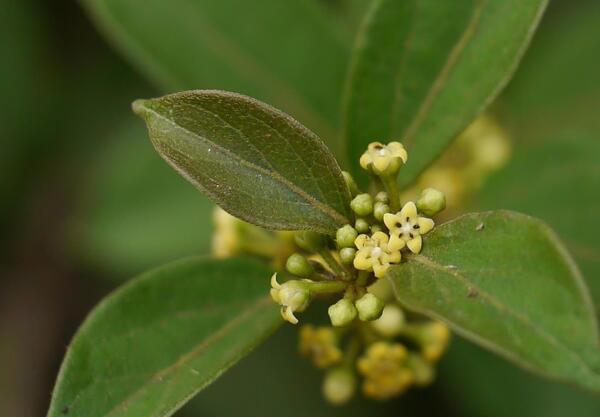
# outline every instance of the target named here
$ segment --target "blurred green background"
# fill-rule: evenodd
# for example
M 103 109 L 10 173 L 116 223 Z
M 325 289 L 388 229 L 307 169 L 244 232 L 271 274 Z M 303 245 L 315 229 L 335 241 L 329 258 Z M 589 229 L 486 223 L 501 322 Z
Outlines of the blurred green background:
M 0 89 L 2 96 L 0 122 L 0 416 L 25 417 L 45 415 L 57 370 L 71 336 L 93 305 L 116 285 L 152 266 L 184 256 L 209 252 L 211 204 L 161 161 L 150 146 L 143 127 L 128 108 L 133 99 L 189 88 L 223 88 L 252 95 L 283 108 L 323 136 L 336 151 L 339 101 L 355 32 L 368 0 L 266 0 L 251 2 L 242 0 L 130 1 L 6 0 L 0 14 Z M 511 208 L 541 217 L 556 229 L 575 256 L 600 307 L 600 127 L 600 3 L 596 0 L 553 0 L 515 78 L 491 109 L 513 137 L 514 155 L 506 168 L 492 176 L 472 204 L 478 209 Z M 382 404 L 357 400 L 340 409 L 329 407 L 320 397 L 320 374 L 295 355 L 295 332 L 288 326 L 179 412 L 183 416 L 426 415 L 430 416 L 517 417 L 600 416 L 600 398 L 567 386 L 541 380 L 457 338 L 441 364 L 440 376 L 432 388 L 412 391 L 396 401 Z M 176 14 L 175 3 L 184 10 Z

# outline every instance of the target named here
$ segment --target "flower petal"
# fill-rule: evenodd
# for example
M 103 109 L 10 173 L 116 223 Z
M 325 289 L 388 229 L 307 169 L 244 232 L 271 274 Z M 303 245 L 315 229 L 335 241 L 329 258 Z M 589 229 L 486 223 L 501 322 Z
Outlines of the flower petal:
M 428 218 L 423 217 L 419 217 L 417 223 L 419 226 L 419 232 L 422 236 L 423 235 L 429 232 L 433 228 L 435 224 L 433 220 Z
M 388 243 L 389 239 L 389 236 L 385 233 L 381 231 L 377 231 L 379 232 L 375 232 L 372 236 L 371 239 L 379 244 L 383 243 L 384 244 Z
M 398 223 L 400 219 L 400 217 L 394 214 L 390 213 L 385 213 L 383 217 L 384 224 L 385 224 L 387 228 L 391 231 L 396 228 Z
M 402 249 L 405 246 L 406 242 L 400 237 L 398 233 L 395 233 L 391 235 L 391 236 L 387 246 L 389 251 L 398 251 Z
M 356 269 L 363 270 L 370 270 L 372 266 L 372 260 L 368 258 L 370 250 L 366 248 L 365 249 L 359 250 L 356 255 L 353 261 L 353 264 Z
M 365 234 L 361 234 L 355 239 L 354 243 L 357 249 L 363 249 L 363 248 L 368 240 L 370 238 Z
M 407 218 L 412 219 L 416 217 L 417 215 L 417 209 L 415 204 L 411 201 L 410 201 L 406 203 L 398 214 L 402 220 L 403 221 Z
M 387 146 L 387 147 L 393 157 L 400 157 L 405 164 L 407 160 L 407 152 L 402 144 L 399 142 L 393 141 L 395 142 L 390 142 Z
M 369 153 L 364 153 L 360 158 L 359 162 L 361 167 L 366 170 L 371 162 L 372 164 L 372 159 Z
M 386 272 L 389 267 L 389 264 L 382 264 L 378 263 L 373 265 L 373 267 L 374 275 L 378 278 L 382 278 L 384 277 Z
M 389 165 L 391 161 L 391 157 L 387 154 L 383 154 L 385 155 L 377 155 L 373 156 L 373 164 L 376 170 L 380 171 L 384 171 Z
M 420 235 L 412 239 L 407 242 L 407 246 L 411 252 L 415 253 L 416 254 L 420 253 L 422 246 L 422 239 Z

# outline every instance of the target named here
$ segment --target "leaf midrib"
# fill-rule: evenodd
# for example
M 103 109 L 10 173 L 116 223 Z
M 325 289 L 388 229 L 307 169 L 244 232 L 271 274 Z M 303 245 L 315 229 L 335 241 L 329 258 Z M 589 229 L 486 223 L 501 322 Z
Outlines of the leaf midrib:
M 243 158 L 217 143 L 186 129 L 172 120 L 143 104 L 145 110 L 151 113 L 160 119 L 170 124 L 175 128 L 183 131 L 201 141 L 206 142 L 217 148 L 223 153 L 242 164 L 271 178 L 297 195 L 338 224 L 343 224 L 348 223 L 348 219 L 336 210 L 320 201 L 297 186 L 275 171 L 270 171 Z M 220 118 L 219 115 L 213 113 L 203 107 L 204 110 Z
M 495 307 L 498 311 L 506 313 L 530 328 L 541 337 L 560 350 L 566 353 L 576 361 L 582 370 L 596 378 L 600 377 L 581 356 L 562 343 L 542 328 L 536 325 L 524 315 L 511 309 L 503 303 L 485 291 L 454 269 L 450 269 L 423 255 L 418 255 L 411 255 L 409 259 L 428 267 L 444 273 L 452 277 L 467 289 L 472 288 L 476 290 L 479 298 L 487 300 L 491 306 Z
M 485 0 L 474 0 L 475 4 L 475 8 L 467 26 L 458 40 L 448 55 L 445 63 L 432 84 L 427 93 L 412 122 L 400 136 L 407 148 L 412 146 L 417 131 L 427 116 L 433 105 L 436 98 L 444 89 L 446 81 L 459 60 L 460 56 L 473 38 L 479 24 Z

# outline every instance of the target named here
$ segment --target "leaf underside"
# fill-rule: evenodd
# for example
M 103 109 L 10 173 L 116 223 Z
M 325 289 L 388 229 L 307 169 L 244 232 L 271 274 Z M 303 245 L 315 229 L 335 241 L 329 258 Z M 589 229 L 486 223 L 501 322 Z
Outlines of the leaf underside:
M 323 143 L 316 135 L 287 115 L 259 101 L 233 93 L 205 90 L 200 90 L 173 94 L 157 99 L 134 102 L 134 110 L 146 120 L 152 142 L 162 157 L 183 176 L 227 211 L 239 218 L 266 228 L 284 230 L 312 230 L 332 235 L 339 226 L 348 222 L 351 217 L 349 206 L 350 195 L 336 160 Z

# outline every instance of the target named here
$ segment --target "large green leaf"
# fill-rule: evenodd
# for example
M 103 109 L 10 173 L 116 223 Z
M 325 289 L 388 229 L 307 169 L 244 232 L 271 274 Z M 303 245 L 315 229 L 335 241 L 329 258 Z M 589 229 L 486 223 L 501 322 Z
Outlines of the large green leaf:
M 600 223 L 597 219 L 600 211 L 600 199 L 597 194 L 600 189 L 600 165 L 597 158 L 600 153 L 600 132 L 579 132 L 575 131 L 549 136 L 544 140 L 521 143 L 507 167 L 490 178 L 477 201 L 477 207 L 490 208 L 495 206 L 522 211 L 539 217 L 553 226 L 564 240 L 571 250 L 589 284 L 594 300 L 600 303 L 600 279 L 597 275 L 600 271 Z
M 134 110 L 146 120 L 152 142 L 163 158 L 187 179 L 230 213 L 248 222 L 272 229 L 302 230 L 308 229 L 331 234 L 351 217 L 349 206 L 350 195 L 336 160 L 323 143 L 316 135 L 287 115 L 265 104 L 245 96 L 221 91 L 198 90 L 170 95 L 157 99 L 135 101 Z
M 94 20 L 113 43 L 128 56 L 133 63 L 166 91 L 206 88 L 237 91 L 273 104 L 296 117 L 325 138 L 336 149 L 339 102 L 349 55 L 344 36 L 329 17 L 322 3 L 316 0 L 264 0 L 258 1 L 234 0 L 82 0 Z
M 199 391 L 208 385 L 270 334 L 281 321 L 276 307 L 268 295 L 269 270 L 257 261 L 241 260 L 217 261 L 201 258 L 194 258 L 172 264 L 147 273 L 118 290 L 102 302 L 90 315 L 76 335 L 67 353 L 59 375 L 48 416 L 127 417 L 167 416 L 171 414 Z
M 390 273 L 398 299 L 409 308 L 448 322 L 458 333 L 528 369 L 556 379 L 575 382 L 590 389 L 600 390 L 600 345 L 598 341 L 598 329 L 593 307 L 583 281 L 574 263 L 553 232 L 541 222 L 521 214 L 505 211 L 466 215 L 438 227 L 425 239 L 423 253 L 410 256 L 406 264 L 393 268 Z
M 402 172 L 401 179 L 404 184 L 410 183 L 447 145 L 463 129 L 491 102 L 508 81 L 527 45 L 545 7 L 547 0 L 461 0 L 442 2 L 435 0 L 377 0 L 369 14 L 358 37 L 344 105 L 344 127 L 349 156 L 355 173 L 359 174 L 358 158 L 372 140 L 401 140 L 409 151 L 409 162 Z

